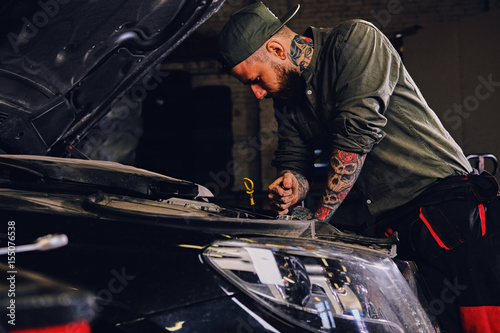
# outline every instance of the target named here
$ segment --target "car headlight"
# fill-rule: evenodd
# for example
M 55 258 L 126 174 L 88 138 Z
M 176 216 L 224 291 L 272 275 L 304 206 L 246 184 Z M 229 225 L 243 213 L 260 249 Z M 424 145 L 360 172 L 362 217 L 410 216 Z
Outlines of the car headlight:
M 210 264 L 226 278 L 258 302 L 288 321 L 308 330 L 330 332 L 432 332 L 434 329 L 416 297 L 392 260 L 384 254 L 358 246 L 311 240 L 285 239 L 257 239 L 232 240 L 216 242 L 207 248 L 204 255 Z

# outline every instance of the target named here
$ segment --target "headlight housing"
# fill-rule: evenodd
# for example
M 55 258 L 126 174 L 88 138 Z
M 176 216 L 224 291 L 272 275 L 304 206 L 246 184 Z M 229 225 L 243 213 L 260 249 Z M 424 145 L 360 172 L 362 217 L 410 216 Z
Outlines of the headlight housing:
M 400 333 L 419 332 L 432 332 L 434 329 L 421 305 L 392 260 L 384 254 L 359 246 L 312 240 L 257 238 L 253 239 L 220 241 L 213 244 L 206 249 L 204 256 L 213 267 L 244 292 L 279 316 L 301 327 L 312 331 L 329 332 L 396 332 Z

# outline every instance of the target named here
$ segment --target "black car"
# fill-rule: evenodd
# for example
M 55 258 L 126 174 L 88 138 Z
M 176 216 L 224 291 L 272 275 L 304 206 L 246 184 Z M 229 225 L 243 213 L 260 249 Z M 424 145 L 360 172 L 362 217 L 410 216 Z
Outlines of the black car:
M 13 298 L 16 327 L 60 326 L 70 319 L 73 324 L 79 320 L 89 320 L 93 332 L 160 332 L 164 331 L 209 332 L 282 332 L 305 331 L 346 332 L 431 332 L 433 328 L 415 293 L 399 268 L 411 270 L 402 263 L 394 263 L 394 240 L 365 238 L 341 232 L 329 224 L 306 220 L 282 220 L 248 211 L 220 206 L 210 202 L 210 192 L 199 185 L 111 162 L 19 155 L 1 155 L 2 185 L 0 189 L 0 209 L 6 237 L 3 244 L 13 252 L 3 259 L 7 275 L 14 276 L 15 297 L 8 296 L 9 283 L 5 285 L 2 297 L 4 312 Z M 53 244 L 19 253 L 25 245 L 43 236 L 53 239 Z M 57 307 L 72 306 L 71 316 L 62 316 Z M 29 279 L 31 273 L 43 277 Z M 36 284 L 39 279 L 53 281 Z M 16 280 L 19 268 L 22 280 Z
M 80 159 L 75 146 L 124 94 L 136 84 L 198 26 L 221 7 L 223 1 L 213 0 L 118 1 L 43 0 L 35 1 L 4 1 L 0 6 L 0 25 L 4 32 L 0 46 L 0 149 L 4 154 L 0 154 L 0 268 L 5 277 L 0 283 L 1 330 L 8 332 L 296 332 L 431 332 L 438 330 L 423 307 L 412 264 L 394 260 L 396 238 L 374 239 L 340 231 L 331 225 L 290 215 L 278 218 L 273 212 L 227 207 L 217 203 L 209 189 L 192 182 L 181 180 L 118 163 Z

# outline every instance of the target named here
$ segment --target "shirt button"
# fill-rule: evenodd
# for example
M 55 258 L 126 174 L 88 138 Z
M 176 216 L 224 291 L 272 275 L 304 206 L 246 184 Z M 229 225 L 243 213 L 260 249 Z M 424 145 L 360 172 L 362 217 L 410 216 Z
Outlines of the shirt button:
M 367 200 L 366 201 L 367 204 L 371 204 L 373 202 L 369 199 Z
M 312 90 L 307 90 L 307 94 L 310 95 L 312 95 L 313 91 L 312 93 Z

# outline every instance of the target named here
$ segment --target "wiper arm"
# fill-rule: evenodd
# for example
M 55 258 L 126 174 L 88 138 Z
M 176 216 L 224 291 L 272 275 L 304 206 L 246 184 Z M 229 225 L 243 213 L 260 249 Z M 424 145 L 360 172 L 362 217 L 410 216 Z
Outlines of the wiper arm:
M 6 255 L 10 251 L 12 251 L 12 247 L 14 247 L 16 253 L 22 252 L 39 251 L 44 251 L 53 249 L 58 248 L 64 246 L 68 244 L 68 237 L 64 234 L 50 234 L 36 239 L 34 243 L 18 246 L 12 246 L 0 248 L 0 255 Z

